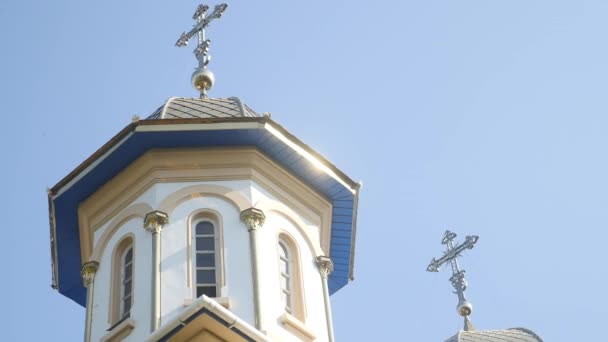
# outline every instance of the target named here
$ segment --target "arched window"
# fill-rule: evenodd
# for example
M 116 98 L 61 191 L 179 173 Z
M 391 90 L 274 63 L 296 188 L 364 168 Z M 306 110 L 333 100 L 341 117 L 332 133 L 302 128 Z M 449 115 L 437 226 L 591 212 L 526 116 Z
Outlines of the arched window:
M 217 224 L 211 220 L 206 218 L 202 218 L 194 221 L 192 227 L 193 231 L 192 235 L 193 237 L 194 263 L 194 282 L 195 296 L 199 297 L 204 294 L 209 297 L 220 297 L 219 291 L 220 265 Z
M 290 258 L 290 252 L 288 248 L 283 241 L 279 241 L 279 256 L 280 276 L 281 292 L 281 296 L 286 312 L 292 313 L 293 305 L 292 295 L 293 283 L 293 277 L 292 264 L 293 262 Z
M 110 300 L 110 310 L 109 323 L 115 324 L 130 316 L 130 312 L 133 305 L 134 293 L 133 294 L 134 274 L 134 241 L 132 235 L 130 234 L 118 242 L 113 252 L 112 261 L 111 287 Z
M 129 316 L 132 303 L 133 277 L 133 249 L 131 245 L 123 254 L 121 262 L 121 305 L 120 316 L 121 318 Z
M 285 312 L 304 322 L 305 316 L 305 312 L 302 283 L 299 252 L 293 239 L 287 233 L 280 233 L 278 241 L 278 252 L 279 274 L 281 297 Z

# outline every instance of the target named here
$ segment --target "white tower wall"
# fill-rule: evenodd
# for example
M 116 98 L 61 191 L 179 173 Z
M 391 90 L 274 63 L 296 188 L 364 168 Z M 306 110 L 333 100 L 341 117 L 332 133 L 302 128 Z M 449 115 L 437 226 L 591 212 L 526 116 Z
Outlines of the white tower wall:
M 135 214 L 122 220 L 118 220 L 125 212 L 136 211 L 134 207 L 165 211 L 169 222 L 161 230 L 160 275 L 160 327 L 175 320 L 196 297 L 192 282 L 189 235 L 189 222 L 193 215 L 203 210 L 217 215 L 220 222 L 223 259 L 224 281 L 218 294 L 218 301 L 241 319 L 252 325 L 256 325 L 254 292 L 249 231 L 239 216 L 245 205 L 262 210 L 267 218 L 258 233 L 258 274 L 260 289 L 261 330 L 266 333 L 270 341 L 326 341 L 328 334 L 321 276 L 314 258 L 325 254 L 321 240 L 321 215 L 292 196 L 289 189 L 283 189 L 275 184 L 272 189 L 253 180 L 231 180 L 227 181 L 184 182 L 157 183 L 132 200 L 129 205 L 116 213 L 93 233 L 94 249 L 104 245 L 100 255 L 93 300 L 92 341 L 98 341 L 112 335 L 110 313 L 112 258 L 113 250 L 125 235 L 130 235 L 134 241 L 133 303 L 129 319 L 132 329 L 123 341 L 143 341 L 151 334 L 152 286 L 152 234 L 144 229 L 143 216 Z M 279 234 L 287 236 L 295 243 L 298 262 L 302 316 L 286 314 L 281 297 L 278 249 Z M 212 193 L 215 188 L 229 189 L 230 193 Z M 187 193 L 198 186 L 197 191 Z

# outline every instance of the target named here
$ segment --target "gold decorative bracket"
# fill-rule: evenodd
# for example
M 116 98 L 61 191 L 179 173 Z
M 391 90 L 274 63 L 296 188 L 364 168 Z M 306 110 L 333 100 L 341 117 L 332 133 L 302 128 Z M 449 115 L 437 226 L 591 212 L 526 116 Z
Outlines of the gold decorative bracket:
M 241 212 L 240 219 L 247 225 L 248 231 L 256 230 L 262 227 L 264 223 L 266 218 L 262 210 L 252 207 Z
M 94 283 L 95 276 L 99 266 L 99 263 L 95 261 L 91 261 L 84 264 L 81 270 L 81 274 L 83 281 L 83 285 L 88 288 L 90 284 Z
M 158 234 L 161 230 L 164 225 L 168 223 L 168 216 L 166 213 L 159 211 L 154 211 L 147 214 L 144 219 L 144 228 L 148 231 L 154 234 Z
M 329 257 L 325 256 L 318 256 L 316 259 L 316 263 L 323 278 L 327 278 L 333 271 L 334 267 L 333 263 Z

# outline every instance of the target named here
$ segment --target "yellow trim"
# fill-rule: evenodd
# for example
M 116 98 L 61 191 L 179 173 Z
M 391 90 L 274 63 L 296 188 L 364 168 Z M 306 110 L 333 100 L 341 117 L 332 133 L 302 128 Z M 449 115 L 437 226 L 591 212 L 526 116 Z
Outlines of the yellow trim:
M 318 256 L 325 255 L 324 249 L 311 234 L 309 226 L 301 219 L 297 213 L 287 206 L 280 202 L 273 200 L 265 199 L 257 202 L 254 207 L 268 213 L 275 213 L 284 218 L 294 225 L 294 226 L 302 235 L 314 257 Z M 319 233 L 319 238 L 323 239 Z M 330 253 L 328 249 L 327 254 Z M 266 218 L 270 217 L 270 215 Z
M 130 206 L 113 219 L 112 221 L 99 238 L 91 255 L 90 260 L 100 262 L 101 259 L 107 245 L 114 234 L 124 223 L 134 218 L 139 218 L 144 219 L 147 213 L 153 211 L 152 207 L 145 203 L 138 203 Z
M 279 321 L 282 323 L 284 328 L 292 333 L 296 333 L 300 337 L 302 341 L 313 341 L 316 339 L 316 335 L 306 326 L 296 318 L 288 313 L 285 313 L 279 317 Z
M 118 215 L 131 203 L 154 185 L 159 183 L 213 181 L 224 180 L 253 180 L 290 208 L 316 225 L 320 226 L 321 246 L 325 254 L 329 254 L 332 206 L 328 200 L 292 175 L 256 149 L 249 147 L 217 148 L 211 149 L 199 148 L 150 150 L 101 187 L 79 205 L 79 227 L 81 243 L 81 258 L 83 262 L 93 260 L 93 232 Z M 226 192 L 225 188 L 215 186 L 217 195 L 226 196 L 241 210 L 251 206 L 244 196 L 233 190 Z M 183 192 L 185 197 L 173 200 L 165 199 L 159 209 L 170 214 L 170 207 L 176 206 L 179 201 L 187 198 L 187 193 L 195 188 Z M 95 252 L 94 258 L 99 258 L 99 252 Z
M 238 191 L 222 186 L 210 184 L 200 184 L 183 188 L 169 195 L 162 200 L 159 206 L 159 210 L 167 213 L 170 215 L 176 207 L 185 201 L 195 197 L 212 196 L 218 197 L 224 199 L 228 199 L 231 204 L 234 205 L 239 212 L 251 206 L 248 199 Z

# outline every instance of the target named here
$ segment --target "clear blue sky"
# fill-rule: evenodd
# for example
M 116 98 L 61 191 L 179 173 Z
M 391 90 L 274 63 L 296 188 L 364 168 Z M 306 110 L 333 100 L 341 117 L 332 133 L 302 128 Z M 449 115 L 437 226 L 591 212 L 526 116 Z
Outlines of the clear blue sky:
M 238 96 L 258 112 L 270 111 L 275 119 L 351 176 L 364 182 L 360 203 L 354 282 L 331 297 L 337 341 L 442 341 L 460 329 L 447 269 L 438 275 L 424 272 L 430 258 L 441 253 L 440 237 L 447 227 L 461 234 L 480 234 L 478 245 L 462 261 L 469 278 L 468 294 L 475 307 L 472 320 L 480 330 L 523 326 L 533 329 L 548 341 L 588 341 L 603 338 L 608 311 L 606 244 L 608 240 L 608 96 L 607 1 L 475 0 L 447 1 L 231 1 L 224 17 L 210 28 L 212 63 L 218 81 L 210 96 Z M 189 28 L 196 1 L 46 1 L 8 0 L 0 3 L 0 96 L 4 129 L 0 139 L 3 220 L 0 256 L 5 268 L 0 284 L 5 299 L 0 327 L 5 340 L 81 341 L 85 310 L 50 289 L 51 280 L 46 188 L 53 185 L 130 122 L 132 114 L 146 116 L 170 96 L 196 96 L 188 81 L 195 62 L 191 50 L 172 47 L 180 33 Z

